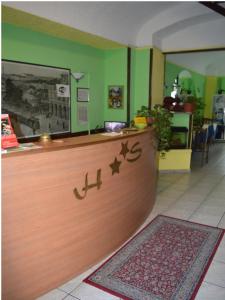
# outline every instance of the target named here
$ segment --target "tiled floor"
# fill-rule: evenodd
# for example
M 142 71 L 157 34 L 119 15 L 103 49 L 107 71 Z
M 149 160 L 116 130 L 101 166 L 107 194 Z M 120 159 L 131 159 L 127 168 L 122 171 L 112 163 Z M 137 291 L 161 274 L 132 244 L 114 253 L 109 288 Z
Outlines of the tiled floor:
M 225 230 L 225 143 L 221 144 L 216 144 L 211 147 L 210 152 L 209 163 L 201 168 L 199 160 L 200 153 L 195 154 L 192 161 L 192 173 L 164 173 L 159 175 L 157 198 L 156 203 L 152 212 L 142 227 L 144 226 L 158 214 L 162 214 L 214 226 L 224 228 Z M 38 300 L 72 300 L 76 299 L 81 300 L 119 300 L 119 298 L 111 295 L 89 285 L 82 283 L 82 279 L 86 277 L 98 267 L 96 266 L 83 274 L 43 296 L 38 298 Z M 213 260 L 196 297 L 196 300 L 225 300 L 225 237 L 224 237 Z

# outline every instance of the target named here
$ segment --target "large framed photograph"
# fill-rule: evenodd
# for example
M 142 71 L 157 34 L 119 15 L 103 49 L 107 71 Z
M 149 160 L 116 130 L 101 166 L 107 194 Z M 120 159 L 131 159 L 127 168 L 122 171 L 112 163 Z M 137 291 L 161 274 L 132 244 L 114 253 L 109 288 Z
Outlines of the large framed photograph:
M 118 86 L 114 85 L 116 86 L 109 86 L 108 89 L 108 106 L 109 108 L 118 109 L 123 108 L 123 86 Z
M 54 67 L 4 60 L 2 63 L 2 113 L 9 114 L 14 131 L 18 138 L 28 138 L 38 136 L 43 133 L 56 134 L 61 134 L 70 132 L 70 70 Z
M 77 101 L 80 102 L 89 102 L 89 88 L 77 88 Z

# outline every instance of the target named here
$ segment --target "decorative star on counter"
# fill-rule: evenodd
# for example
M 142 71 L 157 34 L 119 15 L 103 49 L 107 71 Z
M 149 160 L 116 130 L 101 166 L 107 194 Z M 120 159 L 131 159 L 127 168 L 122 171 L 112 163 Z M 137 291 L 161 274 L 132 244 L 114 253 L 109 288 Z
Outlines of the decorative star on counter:
M 126 154 L 129 152 L 128 145 L 128 141 L 125 143 L 121 143 L 122 147 L 122 149 L 120 153 L 122 156 L 123 154 L 124 160 L 126 158 Z
M 114 175 L 114 173 L 119 173 L 119 169 L 121 162 L 120 160 L 119 162 L 115 156 L 114 162 L 109 165 L 111 167 L 112 171 L 112 175 Z

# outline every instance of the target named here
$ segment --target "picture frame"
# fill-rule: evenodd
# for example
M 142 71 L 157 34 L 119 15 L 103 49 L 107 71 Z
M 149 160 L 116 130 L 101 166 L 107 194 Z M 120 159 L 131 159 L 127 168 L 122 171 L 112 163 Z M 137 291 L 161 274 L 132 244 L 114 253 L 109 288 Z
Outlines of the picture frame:
M 77 90 L 77 102 L 89 102 L 89 88 L 84 88 L 78 87 Z
M 71 80 L 70 76 L 71 70 L 58 67 L 35 64 L 24 62 L 8 60 L 2 60 L 2 114 L 9 114 L 13 128 L 18 140 L 31 139 L 38 137 L 43 133 L 47 133 L 51 135 L 62 135 L 70 133 L 71 123 L 70 114 L 71 116 L 71 101 L 70 94 Z
M 124 87 L 120 85 L 111 85 L 109 86 L 108 87 L 108 108 L 113 109 L 122 109 L 124 104 L 124 98 L 123 94 L 124 90 Z

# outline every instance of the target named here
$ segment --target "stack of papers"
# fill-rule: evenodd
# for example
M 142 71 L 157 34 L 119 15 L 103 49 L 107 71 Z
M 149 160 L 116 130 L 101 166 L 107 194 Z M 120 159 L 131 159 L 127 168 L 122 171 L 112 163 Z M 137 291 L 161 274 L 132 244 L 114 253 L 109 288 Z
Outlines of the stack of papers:
M 123 132 L 105 132 L 107 133 L 103 133 L 100 135 L 109 136 L 116 136 L 123 135 Z

